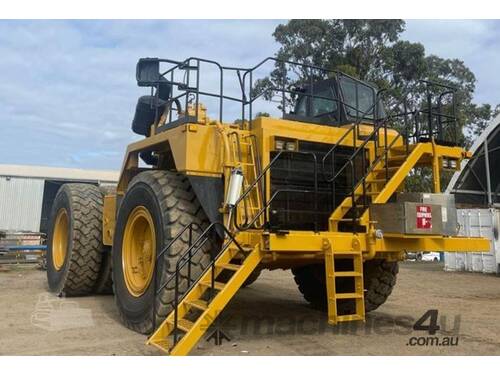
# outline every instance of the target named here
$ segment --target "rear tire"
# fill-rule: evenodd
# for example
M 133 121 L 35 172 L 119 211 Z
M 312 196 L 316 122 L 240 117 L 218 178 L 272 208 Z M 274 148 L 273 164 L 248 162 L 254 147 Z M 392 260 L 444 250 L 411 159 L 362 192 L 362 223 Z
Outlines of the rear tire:
M 97 283 L 96 282 L 95 292 L 98 294 L 113 294 L 112 269 L 112 256 L 111 252 L 112 250 L 111 246 L 103 246 L 103 250 L 104 249 L 101 263 L 100 272 Z M 105 195 L 116 195 L 116 186 L 99 186 L 104 198 Z
M 129 329 L 145 334 L 150 334 L 166 317 L 173 309 L 175 283 L 171 282 L 155 297 L 155 285 L 158 289 L 175 273 L 176 263 L 179 258 L 188 248 L 188 231 L 181 237 L 157 263 L 157 256 L 172 240 L 183 227 L 194 222 L 202 228 L 208 226 L 209 222 L 192 189 L 186 176 L 167 171 L 154 170 L 140 173 L 131 182 L 121 203 L 116 224 L 112 254 L 113 284 L 115 299 L 122 320 Z M 132 223 L 126 224 L 133 218 L 139 207 L 144 207 L 145 216 L 149 216 L 152 236 L 152 255 L 147 257 L 154 262 L 152 279 L 134 289 L 128 264 L 132 262 L 129 249 L 131 245 L 125 242 L 127 238 L 131 239 Z M 210 260 L 210 251 L 215 251 L 214 246 L 204 246 L 193 260 L 191 278 L 193 282 L 208 265 Z M 180 290 L 186 287 L 188 277 L 182 271 Z M 201 231 L 195 229 L 193 239 L 197 238 Z M 151 269 L 151 265 L 147 261 L 148 267 L 142 266 L 142 270 Z
M 369 312 L 375 310 L 385 302 L 391 293 L 395 285 L 399 267 L 397 262 L 389 262 L 384 259 L 372 259 L 374 260 L 365 261 L 363 267 L 364 273 L 365 305 L 365 312 Z M 292 269 L 294 279 L 305 299 L 315 308 L 323 310 L 327 310 L 327 299 L 325 277 L 325 268 L 323 263 L 309 265 Z M 349 288 L 349 285 L 337 285 L 337 291 L 342 292 L 344 287 Z
M 102 238 L 102 214 L 103 196 L 98 187 L 88 184 L 65 184 L 59 189 L 53 204 L 49 225 L 47 257 L 47 274 L 49 289 L 59 295 L 72 296 L 86 295 L 93 292 L 99 277 L 103 251 Z

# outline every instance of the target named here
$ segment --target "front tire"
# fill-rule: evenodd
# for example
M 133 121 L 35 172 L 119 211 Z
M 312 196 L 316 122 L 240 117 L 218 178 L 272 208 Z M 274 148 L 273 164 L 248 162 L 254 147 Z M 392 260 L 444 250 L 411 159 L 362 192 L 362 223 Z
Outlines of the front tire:
M 183 227 L 194 221 L 200 228 L 206 227 L 209 222 L 192 189 L 186 176 L 167 171 L 154 170 L 140 173 L 131 182 L 119 208 L 114 238 L 112 256 L 113 284 L 116 304 L 123 322 L 128 328 L 147 335 L 163 321 L 173 308 L 174 300 L 174 282 L 169 283 L 155 298 L 155 289 L 162 285 L 175 273 L 176 263 L 179 258 L 188 248 L 188 235 L 187 231 L 170 247 L 168 252 L 156 263 L 157 256 L 172 240 Z M 205 246 L 193 259 L 191 278 L 193 282 L 209 264 L 211 251 L 216 250 L 209 246 Z M 181 277 L 184 288 L 188 280 L 184 273 Z M 193 238 L 198 236 L 202 230 L 196 228 Z
M 372 259 L 363 263 L 363 274 L 365 294 L 364 293 L 365 305 L 365 312 L 369 312 L 375 310 L 385 302 L 391 293 L 396 283 L 397 275 L 399 267 L 397 262 L 389 262 L 384 259 Z M 327 310 L 327 301 L 325 273 L 325 267 L 323 263 L 294 268 L 292 270 L 296 284 L 306 300 L 315 308 L 322 310 Z M 337 284 L 337 291 L 340 293 L 348 291 L 342 289 L 349 289 L 349 285 Z

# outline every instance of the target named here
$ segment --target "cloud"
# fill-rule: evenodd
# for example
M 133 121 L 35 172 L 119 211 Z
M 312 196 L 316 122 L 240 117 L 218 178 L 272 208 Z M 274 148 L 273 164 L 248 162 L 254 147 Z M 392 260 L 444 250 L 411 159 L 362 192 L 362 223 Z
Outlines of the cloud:
M 156 56 L 182 60 L 190 56 L 200 56 L 234 65 L 251 66 L 261 58 L 274 53 L 276 46 L 271 34 L 279 21 L 220 21 L 0 21 L 0 122 L 0 163 L 16 163 L 91 168 L 119 169 L 127 143 L 141 138 L 132 133 L 130 126 L 138 96 L 145 94 L 145 90 L 137 87 L 135 80 L 135 64 L 140 57 Z
M 497 61 L 500 61 L 500 21 L 496 20 L 409 20 L 405 31 L 402 37 L 414 42 L 419 42 L 424 45 L 428 54 L 435 54 L 441 57 L 450 58 L 457 58 L 464 61 L 476 76 L 476 91 L 474 100 L 479 103 L 489 103 L 495 105 L 500 103 L 500 77 L 497 72 Z
M 219 61 L 226 65 L 248 67 L 252 66 L 263 58 L 274 54 L 278 47 L 272 36 L 278 20 L 222 20 L 200 21 L 181 20 L 121 21 L 5 21 L 0 21 L 0 130 L 0 163 L 12 163 L 89 168 L 119 169 L 127 143 L 141 138 L 132 133 L 130 125 L 138 97 L 147 91 L 137 87 L 135 81 L 135 65 L 139 57 L 157 56 L 180 60 L 195 55 Z M 403 38 L 423 42 L 429 53 L 463 59 L 478 77 L 476 101 L 497 104 L 500 81 L 494 70 L 500 57 L 498 21 L 409 21 Z M 207 70 L 204 74 L 208 87 L 218 87 L 218 72 Z M 240 109 L 225 108 L 229 113 L 227 120 L 235 120 Z M 262 110 L 271 111 L 275 106 L 265 102 Z M 233 81 L 227 80 L 225 85 L 238 84 L 233 76 Z M 216 103 L 206 103 L 215 108 Z

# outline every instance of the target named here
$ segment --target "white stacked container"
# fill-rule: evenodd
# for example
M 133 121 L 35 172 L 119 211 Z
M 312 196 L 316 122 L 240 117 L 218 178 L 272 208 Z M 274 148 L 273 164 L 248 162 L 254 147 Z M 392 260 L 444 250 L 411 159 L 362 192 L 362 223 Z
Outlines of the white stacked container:
M 445 271 L 464 271 L 488 273 L 499 273 L 500 257 L 500 244 L 499 235 L 500 211 L 495 209 L 457 209 L 457 217 L 460 228 L 459 231 L 459 236 L 484 237 L 490 239 L 491 245 L 490 253 L 483 252 L 461 253 L 445 253 Z

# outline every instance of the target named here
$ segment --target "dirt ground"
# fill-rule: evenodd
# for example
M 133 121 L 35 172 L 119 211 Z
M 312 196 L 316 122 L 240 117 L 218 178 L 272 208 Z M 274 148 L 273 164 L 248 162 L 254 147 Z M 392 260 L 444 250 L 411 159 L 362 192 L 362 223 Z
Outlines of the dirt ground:
M 388 301 L 376 311 L 368 314 L 366 324 L 359 322 L 347 323 L 334 327 L 327 325 L 325 314 L 310 308 L 299 293 L 289 271 L 263 272 L 257 282 L 239 292 L 220 316 L 217 327 L 232 340 L 219 346 L 202 339 L 192 354 L 197 355 L 444 355 L 500 355 L 500 278 L 488 275 L 444 272 L 440 263 L 402 263 L 397 285 Z M 120 324 L 112 296 L 98 296 L 64 299 L 54 297 L 47 292 L 45 271 L 18 266 L 2 267 L 0 274 L 0 354 L 7 355 L 158 355 L 158 351 L 145 345 L 145 337 L 125 328 Z M 438 346 L 427 343 L 429 335 L 426 331 L 413 331 L 413 323 L 429 309 L 437 309 L 440 328 L 436 336 L 443 345 Z M 444 346 L 447 337 L 458 344 L 451 346 Z M 412 337 L 421 344 L 410 345 Z

